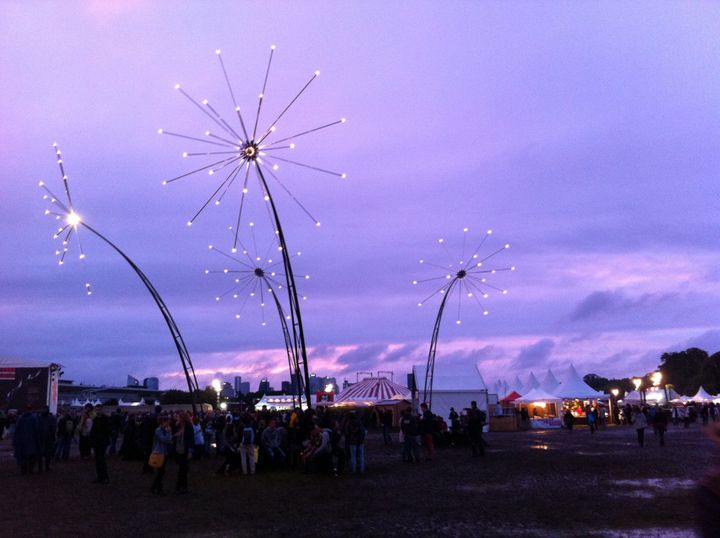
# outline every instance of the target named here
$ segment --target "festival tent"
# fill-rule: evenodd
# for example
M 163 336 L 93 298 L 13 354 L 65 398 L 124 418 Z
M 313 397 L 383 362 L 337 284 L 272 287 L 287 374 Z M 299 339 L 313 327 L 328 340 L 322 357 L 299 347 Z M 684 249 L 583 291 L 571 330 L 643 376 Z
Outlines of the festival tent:
M 487 412 L 487 389 L 476 363 L 465 363 L 448 366 L 436 364 L 433 377 L 432 412 L 440 416 L 447 421 L 451 406 L 460 414 L 463 409 L 470 408 L 470 401 L 476 401 L 479 408 Z M 421 399 L 425 380 L 425 366 L 414 365 L 413 370 Z
M 348 406 L 370 406 L 377 405 L 379 402 L 389 400 L 411 400 L 411 393 L 409 389 L 393 382 L 384 377 L 370 377 L 351 385 L 340 393 L 335 400 L 335 405 Z
M 548 370 L 540 386 L 541 389 L 546 392 L 552 394 L 558 387 L 560 384 L 549 367 Z
M 559 402 L 563 399 L 551 393 L 545 391 L 540 388 L 536 388 L 528 392 L 520 398 L 515 399 L 515 403 L 522 403 L 545 402 Z
M 540 383 L 539 382 L 532 372 L 531 372 L 526 383 L 525 384 L 525 391 L 529 391 L 540 387 Z
M 688 399 L 695 402 L 706 402 L 713 401 L 718 396 L 716 395 L 714 396 L 710 394 L 701 386 L 698 391 L 695 395 Z
M 603 393 L 593 389 L 583 381 L 572 364 L 571 364 L 565 377 L 553 394 L 562 399 L 596 399 L 601 398 L 606 399 L 609 397 Z
M 279 395 L 264 395 L 255 405 L 255 409 L 260 409 L 265 405 L 268 409 L 285 410 L 292 409 L 297 406 L 298 396 L 294 395 L 281 394 Z M 307 407 L 304 395 L 301 398 L 301 408 L 306 409 Z
M 521 395 L 525 390 L 525 385 L 523 385 L 518 376 L 515 376 L 515 380 L 511 383 L 513 384 L 509 386 L 505 389 L 505 394 L 508 394 L 512 392 L 516 392 Z
M 510 393 L 500 400 L 501 403 L 506 404 L 511 403 L 517 400 L 522 395 L 515 391 L 510 392 Z

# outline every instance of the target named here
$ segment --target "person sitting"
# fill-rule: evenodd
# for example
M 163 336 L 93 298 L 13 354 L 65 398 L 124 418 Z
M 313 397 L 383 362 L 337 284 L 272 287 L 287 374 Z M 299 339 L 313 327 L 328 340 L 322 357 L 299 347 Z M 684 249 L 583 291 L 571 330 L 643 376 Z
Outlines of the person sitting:
M 286 455 L 281 446 L 281 442 L 280 433 L 276 426 L 276 420 L 271 419 L 267 427 L 262 431 L 261 442 L 265 454 L 268 458 L 269 465 L 279 464 L 285 461 Z

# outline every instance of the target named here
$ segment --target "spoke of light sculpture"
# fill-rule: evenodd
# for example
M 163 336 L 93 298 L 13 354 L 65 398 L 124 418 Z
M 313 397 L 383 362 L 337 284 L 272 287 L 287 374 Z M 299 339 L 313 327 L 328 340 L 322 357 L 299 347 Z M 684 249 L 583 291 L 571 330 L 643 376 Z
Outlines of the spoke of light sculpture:
M 264 256 L 255 248 L 252 252 L 238 239 L 239 254 L 228 253 L 210 244 L 209 249 L 223 259 L 226 263 L 224 267 L 204 270 L 206 275 L 218 275 L 231 282 L 225 287 L 223 292 L 215 296 L 215 301 L 220 302 L 228 298 L 239 305 L 235 311 L 235 318 L 242 321 L 246 316 L 242 313 L 248 303 L 254 299 L 259 301 L 262 327 L 266 325 L 265 311 L 266 301 L 271 300 L 277 312 L 280 322 L 287 354 L 289 370 L 292 375 L 300 370 L 299 360 L 288 325 L 291 316 L 287 314 L 279 294 L 283 289 L 284 275 L 279 267 L 282 263 L 282 258 L 278 261 L 267 256 L 277 244 L 271 244 Z M 301 401 L 299 388 L 293 383 L 293 405 L 299 406 Z M 310 275 L 304 275 L 307 280 Z M 251 232 L 254 224 L 251 223 Z M 297 252 L 297 257 L 302 254 Z M 253 244 L 256 244 L 253 236 Z
M 192 402 L 193 412 L 197 412 L 196 401 L 199 388 L 190 356 L 181 334 L 165 303 L 156 289 L 147 277 L 133 261 L 116 245 L 86 222 L 82 218 L 75 210 L 71 196 L 68 177 L 65 171 L 62 154 L 55 143 L 54 148 L 61 176 L 65 201 L 63 201 L 50 190 L 43 180 L 38 183 L 45 193 L 43 197 L 51 203 L 52 209 L 45 210 L 45 214 L 60 222 L 60 226 L 54 235 L 55 239 L 62 238 L 62 247 L 55 252 L 60 257 L 59 264 L 63 265 L 70 250 L 71 241 L 77 240 L 80 260 L 86 257 L 80 241 L 80 228 L 86 230 L 106 243 L 122 257 L 132 268 L 148 290 L 159 309 L 169 329 L 183 368 L 189 390 L 192 396 Z M 88 295 L 92 294 L 91 284 L 87 282 L 85 286 Z
M 320 223 L 276 173 L 281 167 L 298 167 L 345 179 L 346 174 L 289 157 L 296 147 L 296 140 L 311 134 L 345 122 L 345 118 L 323 122 L 286 134 L 281 134 L 283 121 L 321 72 L 315 71 L 278 114 L 272 115 L 269 122 L 263 119 L 263 107 L 270 78 L 275 46 L 272 46 L 256 107 L 240 108 L 220 49 L 216 53 L 232 106 L 231 116 L 223 117 L 220 110 L 205 99 L 199 101 L 178 84 L 174 88 L 199 110 L 210 127 L 200 136 L 159 129 L 158 133 L 205 145 L 196 151 L 183 151 L 182 156 L 187 159 L 200 159 L 199 165 L 180 175 L 163 181 L 164 186 L 195 176 L 211 176 L 212 189 L 186 224 L 191 226 L 208 207 L 221 205 L 227 198 L 232 200 L 233 220 L 230 224 L 235 231 L 230 253 L 236 253 L 238 249 L 238 230 L 250 195 L 255 190 L 267 205 L 281 249 L 286 287 L 289 300 L 290 330 L 295 351 L 301 371 L 290 372 L 303 380 L 305 395 L 310 406 L 309 373 L 304 333 L 297 290 L 286 240 L 268 178 L 291 198 L 306 216 L 320 227 Z
M 423 394 L 424 401 L 432 408 L 433 377 L 438 338 L 444 312 L 454 293 L 456 300 L 456 315 L 455 324 L 460 326 L 463 301 L 477 304 L 485 315 L 490 314 L 484 304 L 484 300 L 489 298 L 492 293 L 507 294 L 507 290 L 492 283 L 493 276 L 499 272 L 514 271 L 514 266 L 497 265 L 495 257 L 511 247 L 509 243 L 494 249 L 486 249 L 485 244 L 492 235 L 492 230 L 488 230 L 472 253 L 466 254 L 468 228 L 464 228 L 461 253 L 459 257 L 453 257 L 444 238 L 438 239 L 438 244 L 449 261 L 443 264 L 421 259 L 418 263 L 435 271 L 435 276 L 412 281 L 413 285 L 431 285 L 436 288 L 417 305 L 422 306 L 428 301 L 440 295 L 441 299 L 432 335 L 428 356 Z

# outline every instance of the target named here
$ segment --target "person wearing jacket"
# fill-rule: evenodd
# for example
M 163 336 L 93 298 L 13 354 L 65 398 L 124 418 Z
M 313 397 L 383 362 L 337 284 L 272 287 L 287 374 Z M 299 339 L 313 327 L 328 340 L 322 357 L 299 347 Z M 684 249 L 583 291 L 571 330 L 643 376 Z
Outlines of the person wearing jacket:
M 186 412 L 180 412 L 178 415 L 178 426 L 176 431 L 173 435 L 175 460 L 178 465 L 178 473 L 176 485 L 176 492 L 183 493 L 187 492 L 187 477 L 189 469 L 189 456 L 191 448 L 194 446 L 194 432 L 191 420 Z
M 29 407 L 17 420 L 13 436 L 13 445 L 14 455 L 21 470 L 21 474 L 33 473 L 35 465 L 40 455 L 40 431 L 39 422 L 37 417 Z
M 95 416 L 92 422 L 92 427 L 90 433 L 90 442 L 94 455 L 96 471 L 96 479 L 92 482 L 96 483 L 107 484 L 109 481 L 106 459 L 106 453 L 111 441 L 111 425 L 109 416 L 105 415 L 103 410 L 103 406 L 99 404 L 95 406 Z
M 158 419 L 159 425 L 155 430 L 153 438 L 152 453 L 157 453 L 162 454 L 165 458 L 161 467 L 155 469 L 155 476 L 151 488 L 151 492 L 159 495 L 163 495 L 163 479 L 165 472 L 166 462 L 172 440 L 172 436 L 170 427 L 168 417 L 161 415 Z
M 647 418 L 643 410 L 636 410 L 632 415 L 632 422 L 637 432 L 638 443 L 640 447 L 644 447 L 644 437 L 645 429 L 648 424 Z

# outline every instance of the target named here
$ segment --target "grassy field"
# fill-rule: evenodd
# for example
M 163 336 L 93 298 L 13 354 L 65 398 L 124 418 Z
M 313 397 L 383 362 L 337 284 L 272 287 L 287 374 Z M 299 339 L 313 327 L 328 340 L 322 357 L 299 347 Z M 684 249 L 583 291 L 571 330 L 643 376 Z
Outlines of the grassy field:
M 92 462 L 72 461 L 54 464 L 50 473 L 22 477 L 11 457 L 9 439 L 0 446 L 0 535 L 5 536 L 267 536 L 377 536 L 693 536 L 695 482 L 720 460 L 720 451 L 695 426 L 687 430 L 670 426 L 665 447 L 660 447 L 650 430 L 645 449 L 637 447 L 634 430 L 623 427 L 610 428 L 591 435 L 587 429 L 487 434 L 489 448 L 485 458 L 472 458 L 466 446 L 438 450 L 435 461 L 415 464 L 401 463 L 399 444 L 387 449 L 373 432 L 368 437 L 365 475 L 306 475 L 297 470 L 261 471 L 254 476 L 215 475 L 221 461 L 214 457 L 191 465 L 190 494 L 155 497 L 149 492 L 151 477 L 141 473 L 140 463 L 109 458 L 111 482 L 107 485 L 91 484 L 95 472 Z M 166 477 L 166 489 L 173 490 L 176 468 L 170 463 Z

